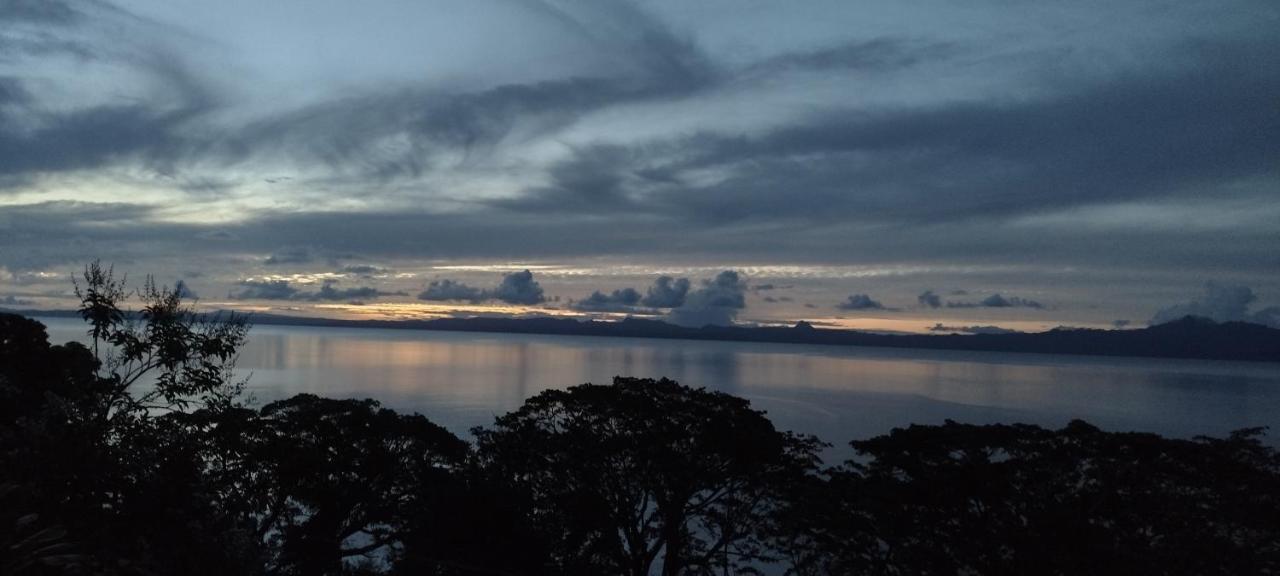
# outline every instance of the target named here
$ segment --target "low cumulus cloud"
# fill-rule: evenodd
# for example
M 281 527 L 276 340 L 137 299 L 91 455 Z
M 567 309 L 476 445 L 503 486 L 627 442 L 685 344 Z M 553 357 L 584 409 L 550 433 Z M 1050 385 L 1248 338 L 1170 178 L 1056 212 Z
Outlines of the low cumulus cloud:
M 418 299 L 429 301 L 466 301 L 474 303 L 483 301 L 496 300 L 511 304 L 530 305 L 546 302 L 544 291 L 528 269 L 504 275 L 499 285 L 492 289 L 484 289 L 473 287 L 463 283 L 446 279 L 431 282 L 424 291 L 418 295 Z
M 576 310 L 592 312 L 632 312 L 642 299 L 642 295 L 632 287 L 614 290 L 608 294 L 595 290 L 589 297 L 572 303 L 570 307 Z
M 935 309 L 942 306 L 942 298 L 931 290 L 927 290 L 917 296 L 917 301 L 920 306 Z
M 1274 306 L 1251 312 L 1252 305 L 1257 301 L 1257 296 L 1250 287 L 1238 285 L 1227 285 L 1210 282 L 1205 285 L 1202 293 L 1188 302 L 1167 307 L 1160 310 L 1154 315 L 1149 324 L 1156 325 L 1180 319 L 1186 316 L 1193 316 L 1206 318 L 1219 322 L 1237 321 L 1261 324 L 1275 328 L 1280 328 L 1280 307 Z
M 689 296 L 692 284 L 688 278 L 678 278 L 664 275 L 656 278 L 643 295 L 637 290 L 629 287 L 615 290 L 608 294 L 596 290 L 588 298 L 572 303 L 571 308 L 582 311 L 603 312 L 629 312 L 654 313 L 659 309 L 674 309 L 684 306 Z M 767 285 L 766 289 L 773 289 L 772 285 Z M 762 288 L 752 287 L 753 291 Z
M 0 305 L 11 306 L 25 306 L 33 304 L 31 300 L 22 299 L 12 295 L 8 295 L 0 299 Z
M 528 269 L 504 275 L 502 281 L 492 294 L 492 298 L 511 304 L 531 305 L 541 303 L 546 300 L 542 287 L 534 280 L 531 272 Z
M 242 287 L 240 291 L 229 294 L 229 298 L 249 300 L 286 300 L 291 299 L 299 293 L 298 289 L 291 286 L 289 282 L 284 280 L 268 281 L 259 281 L 247 280 L 240 283 Z
M 671 310 L 667 317 L 668 321 L 679 325 L 697 327 L 708 325 L 732 325 L 739 311 L 745 308 L 745 295 L 748 289 L 746 282 L 736 271 L 728 270 L 718 274 L 714 279 L 703 281 L 701 287 L 688 293 L 683 304 Z
M 867 310 L 889 310 L 880 302 L 873 299 L 868 294 L 854 294 L 849 296 L 846 300 L 836 305 L 836 309 L 854 311 Z
M 997 293 L 979 301 L 973 302 L 965 302 L 947 301 L 946 306 L 950 308 L 1027 308 L 1040 309 L 1045 308 L 1043 304 L 1037 301 L 1016 297 L 1005 297 Z
M 1010 334 L 1019 333 L 1018 331 L 993 325 L 948 326 L 938 323 L 929 329 L 930 332 L 957 334 Z
M 326 279 L 319 291 L 311 293 L 303 293 L 299 295 L 299 299 L 318 301 L 355 301 L 371 299 L 386 296 L 404 296 L 404 292 L 385 292 L 372 287 L 337 288 L 337 281 Z
M 675 308 L 683 305 L 691 287 L 691 283 L 688 278 L 682 278 L 676 279 L 669 276 L 660 276 L 648 290 L 646 295 L 641 301 L 644 306 L 655 308 Z
M 465 301 L 475 303 L 483 301 L 488 297 L 486 291 L 460 282 L 448 279 L 443 279 L 430 282 L 424 291 L 417 296 L 419 300 L 432 301 Z
M 339 288 L 334 280 L 326 280 L 317 292 L 307 292 L 293 286 L 288 281 L 282 280 L 258 281 L 248 280 L 240 283 L 242 289 L 229 295 L 231 299 L 252 300 L 354 301 L 366 300 L 384 296 L 404 295 L 404 292 L 385 292 L 372 287 Z

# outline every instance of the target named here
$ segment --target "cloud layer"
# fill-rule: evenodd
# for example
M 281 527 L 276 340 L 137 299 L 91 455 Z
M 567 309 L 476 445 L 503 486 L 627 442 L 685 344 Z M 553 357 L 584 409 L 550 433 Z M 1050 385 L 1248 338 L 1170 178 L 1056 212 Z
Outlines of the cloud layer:
M 464 301 L 473 303 L 494 300 L 510 304 L 525 305 L 539 304 L 547 300 L 543 290 L 528 269 L 522 271 L 506 274 L 495 288 L 487 289 L 480 289 L 449 279 L 433 281 L 418 295 L 418 299 L 429 301 Z
M 472 277 L 396 284 L 366 262 L 412 271 L 446 263 L 633 263 L 647 268 L 627 281 L 638 287 L 657 275 L 667 278 L 633 296 L 603 274 L 573 306 L 596 311 L 669 310 L 683 322 L 734 319 L 741 307 L 706 304 L 713 295 L 688 280 L 719 270 L 769 266 L 905 269 L 852 284 L 874 294 L 916 294 L 926 286 L 987 286 L 979 298 L 927 291 L 899 314 L 1094 314 L 1105 319 L 1149 317 L 1163 302 L 1144 295 L 1156 283 L 1164 296 L 1192 289 L 1205 277 L 1255 287 L 1265 303 L 1280 289 L 1271 278 L 1280 263 L 1280 164 L 1280 43 L 1271 2 L 1229 0 L 1212 8 L 1147 0 L 1053 7 L 1002 2 L 840 3 L 684 8 L 661 2 L 362 3 L 310 5 L 303 20 L 294 5 L 233 2 L 175 8 L 164 3 L 47 1 L 0 3 L 0 232 L 0 267 L 12 272 L 64 274 L 94 257 L 133 263 L 138 270 L 178 278 L 202 262 L 201 293 L 284 300 L 372 299 L 421 288 L 423 300 L 537 305 L 548 297 L 529 273 L 488 285 Z M 797 291 L 767 295 L 778 315 L 805 313 L 801 301 L 832 303 L 849 296 L 851 286 L 800 272 L 773 278 Z M 242 278 L 286 278 L 346 267 L 362 285 L 238 284 Z M 842 310 L 884 309 L 867 294 L 852 294 Z
M 1188 302 L 1160 309 L 1152 318 L 1148 324 L 1155 325 L 1177 320 L 1187 316 L 1193 316 L 1206 318 L 1220 322 L 1237 321 L 1261 324 L 1280 329 L 1280 307 L 1273 306 L 1257 310 L 1251 310 L 1258 297 L 1250 287 L 1236 285 L 1227 285 L 1211 282 L 1205 285 L 1202 293 Z

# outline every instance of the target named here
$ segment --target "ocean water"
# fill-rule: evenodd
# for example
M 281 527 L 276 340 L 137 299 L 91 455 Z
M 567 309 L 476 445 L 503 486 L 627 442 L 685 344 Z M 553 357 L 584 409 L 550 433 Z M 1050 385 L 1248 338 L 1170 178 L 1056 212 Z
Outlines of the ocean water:
M 337 328 L 294 327 L 255 325 L 237 364 L 255 404 L 306 392 L 333 397 L 371 397 L 396 410 L 419 412 L 459 434 L 486 424 L 541 391 L 587 382 L 606 383 L 614 376 L 663 377 L 744 397 L 766 412 L 779 428 L 814 434 L 837 446 L 829 456 L 848 457 L 847 441 L 868 438 L 911 423 L 937 424 L 947 419 L 970 423 L 1024 422 L 1056 427 L 1078 417 L 1109 430 L 1148 431 L 1174 436 L 1221 435 L 1243 427 L 1270 426 L 1275 432 L 1266 442 L 1280 445 L 1280 364 L 916 350 L 777 344 Z M 84 340 L 84 324 L 75 319 L 40 319 L 48 325 L 52 341 Z

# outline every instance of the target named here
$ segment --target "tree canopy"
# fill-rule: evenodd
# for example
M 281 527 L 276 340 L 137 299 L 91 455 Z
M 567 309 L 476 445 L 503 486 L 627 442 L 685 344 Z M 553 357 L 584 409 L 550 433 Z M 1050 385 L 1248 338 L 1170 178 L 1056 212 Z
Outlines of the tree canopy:
M 619 378 L 610 385 L 585 384 L 564 390 L 548 390 L 528 400 L 519 410 L 498 418 L 492 428 L 474 430 L 479 457 L 496 481 L 510 483 L 528 496 L 536 524 L 549 531 L 558 567 L 573 572 L 607 569 L 610 573 L 647 575 L 660 557 L 662 574 L 693 574 L 745 567 L 772 560 L 764 543 L 770 512 L 781 501 L 789 485 L 804 476 L 816 464 L 817 440 L 777 431 L 762 412 L 750 409 L 748 401 L 718 392 L 690 388 L 669 380 Z

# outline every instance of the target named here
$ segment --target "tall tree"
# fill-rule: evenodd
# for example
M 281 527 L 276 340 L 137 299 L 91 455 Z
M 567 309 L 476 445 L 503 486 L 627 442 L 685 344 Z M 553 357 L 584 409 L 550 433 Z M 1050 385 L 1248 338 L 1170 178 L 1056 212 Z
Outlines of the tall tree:
M 474 430 L 480 458 L 497 482 L 508 484 L 527 496 L 535 524 L 548 530 L 558 568 L 569 573 L 613 573 L 647 576 L 660 558 L 663 575 L 730 572 L 773 560 L 763 537 L 785 489 L 814 468 L 819 444 L 815 439 L 780 432 L 745 400 L 721 393 L 687 387 L 670 380 L 619 378 L 610 385 L 585 384 L 564 390 L 548 390 L 528 400 L 519 410 L 497 418 L 492 428 Z

